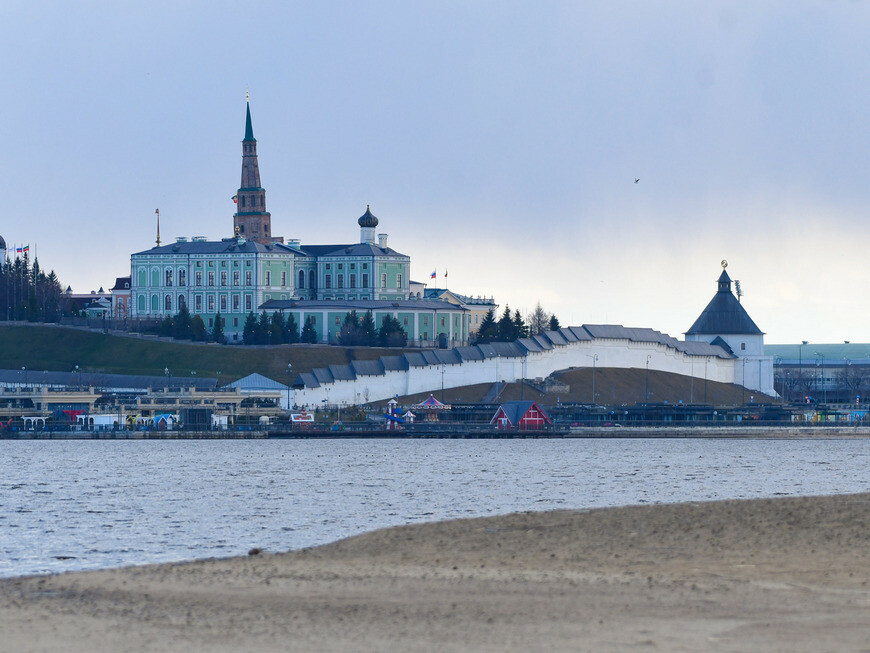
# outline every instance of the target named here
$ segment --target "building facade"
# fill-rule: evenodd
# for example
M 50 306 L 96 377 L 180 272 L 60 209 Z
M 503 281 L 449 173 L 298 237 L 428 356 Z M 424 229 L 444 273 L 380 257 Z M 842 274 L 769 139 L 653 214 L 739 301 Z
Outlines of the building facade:
M 207 327 L 212 330 L 218 313 L 222 316 L 225 334 L 232 339 L 240 337 L 247 314 L 267 309 L 266 303 L 273 301 L 341 302 L 344 311 L 365 312 L 366 308 L 353 302 L 404 302 L 410 297 L 410 257 L 388 247 L 386 234 L 375 234 L 379 221 L 368 208 L 357 221 L 360 231 L 359 241 L 347 244 L 321 245 L 304 245 L 298 240 L 273 236 L 270 215 L 266 210 L 265 189 L 261 186 L 256 146 L 248 102 L 242 158 L 241 184 L 234 198 L 238 210 L 233 216 L 233 236 L 210 242 L 206 237 L 178 238 L 174 244 L 156 246 L 131 255 L 130 314 L 132 318 L 156 320 L 175 315 L 184 305 L 192 315 L 200 315 Z M 467 324 L 460 319 L 454 330 L 452 323 L 449 332 L 467 333 Z M 325 329 L 322 336 L 328 341 L 331 330 Z

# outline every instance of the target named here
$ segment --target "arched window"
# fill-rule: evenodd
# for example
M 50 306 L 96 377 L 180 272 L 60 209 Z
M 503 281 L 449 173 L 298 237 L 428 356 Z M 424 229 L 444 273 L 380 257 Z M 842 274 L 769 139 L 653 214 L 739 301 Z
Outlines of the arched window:
M 305 274 L 304 270 L 300 270 L 299 273 L 298 289 L 304 289 L 305 287 Z
M 316 285 L 316 280 L 315 271 L 313 270 L 309 272 L 309 289 L 315 289 Z
M 167 312 L 171 312 L 172 308 L 172 296 L 168 294 L 166 296 L 165 294 L 164 306 L 164 310 Z
M 180 295 L 178 299 L 178 306 L 179 310 L 185 306 L 185 300 L 184 296 Z
M 156 294 L 151 296 L 151 312 L 157 312 L 159 307 L 159 299 L 157 295 Z
M 155 268 L 156 269 L 152 269 L 151 280 L 151 286 L 159 286 L 160 282 L 159 281 L 159 270 Z
M 165 285 L 168 286 L 172 286 L 173 284 L 173 271 L 170 269 L 166 269 L 165 272 Z
M 147 272 L 144 268 L 140 268 L 138 272 L 138 286 L 143 288 L 146 284 L 147 280 Z
M 144 313 L 146 309 L 146 299 L 144 295 L 140 295 L 138 298 L 138 312 L 140 313 Z

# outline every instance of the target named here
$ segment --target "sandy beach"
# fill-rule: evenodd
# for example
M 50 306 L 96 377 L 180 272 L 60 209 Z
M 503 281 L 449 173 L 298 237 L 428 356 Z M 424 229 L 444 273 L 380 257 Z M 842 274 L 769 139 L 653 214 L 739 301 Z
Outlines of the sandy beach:
M 521 514 L 401 527 L 374 532 L 321 547 L 282 554 L 266 552 L 249 557 L 1 580 L 0 585 L 0 651 L 501 651 L 506 650 L 675 651 L 870 651 L 870 495 L 717 502 Z

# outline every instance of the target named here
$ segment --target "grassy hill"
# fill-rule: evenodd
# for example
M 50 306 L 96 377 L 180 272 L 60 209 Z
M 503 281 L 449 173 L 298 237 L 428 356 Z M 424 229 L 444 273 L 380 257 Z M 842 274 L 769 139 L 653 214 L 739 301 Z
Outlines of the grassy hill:
M 293 374 L 332 364 L 346 364 L 352 360 L 367 360 L 399 353 L 404 350 L 377 348 L 351 348 L 316 345 L 286 345 L 251 347 L 167 341 L 155 338 L 108 334 L 75 328 L 46 325 L 0 325 L 0 369 L 19 369 L 24 366 L 31 370 L 72 371 L 77 364 L 84 372 L 155 375 L 163 375 L 166 367 L 172 375 L 181 376 L 217 377 L 221 382 L 228 382 L 254 372 L 259 373 L 283 383 L 287 381 L 287 364 L 292 363 Z

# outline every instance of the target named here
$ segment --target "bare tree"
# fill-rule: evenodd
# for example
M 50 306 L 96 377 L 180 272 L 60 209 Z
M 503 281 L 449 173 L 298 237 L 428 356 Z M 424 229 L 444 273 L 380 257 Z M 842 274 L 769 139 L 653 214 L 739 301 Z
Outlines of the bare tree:
M 548 330 L 551 315 L 542 308 L 539 301 L 533 310 L 528 316 L 526 320 L 529 330 L 530 335 L 536 335 Z

